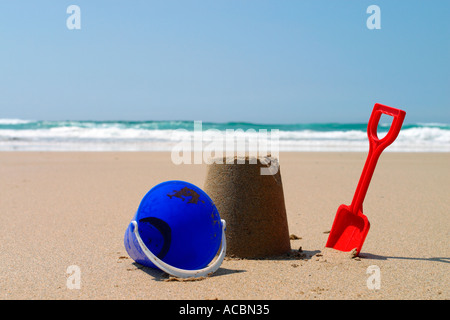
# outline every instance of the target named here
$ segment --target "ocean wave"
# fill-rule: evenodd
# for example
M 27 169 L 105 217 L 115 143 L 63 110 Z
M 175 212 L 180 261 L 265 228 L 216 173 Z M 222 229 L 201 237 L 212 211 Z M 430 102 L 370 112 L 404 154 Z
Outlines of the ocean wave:
M 366 129 L 368 124 L 309 124 L 287 125 L 258 125 L 238 122 L 225 124 L 207 123 L 202 123 L 202 131 L 193 131 L 194 125 L 193 121 L 102 121 L 38 121 L 15 119 L 0 119 L 0 150 L 132 150 L 145 150 L 170 151 L 178 142 L 187 140 L 196 141 L 201 140 L 206 143 L 223 139 L 245 139 L 249 142 L 276 140 L 279 145 L 280 151 L 366 151 L 369 146 Z M 386 151 L 417 151 L 450 152 L 450 125 L 439 123 L 427 124 L 405 124 L 397 139 Z M 389 127 L 381 125 L 379 134 L 380 138 L 384 136 Z
M 9 119 L 5 118 L 6 119 L 0 119 L 0 125 L 11 125 L 24 124 L 34 122 L 33 120 L 14 119 Z

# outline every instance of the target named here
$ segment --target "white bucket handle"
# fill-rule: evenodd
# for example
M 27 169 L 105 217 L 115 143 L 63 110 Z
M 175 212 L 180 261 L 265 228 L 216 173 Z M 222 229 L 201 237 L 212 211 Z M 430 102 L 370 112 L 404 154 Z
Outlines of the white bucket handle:
M 211 273 L 215 272 L 219 268 L 223 261 L 225 257 L 226 249 L 226 241 L 225 232 L 226 224 L 225 220 L 221 219 L 222 225 L 222 242 L 220 254 L 214 263 L 202 269 L 194 270 L 190 270 L 180 269 L 172 266 L 166 263 L 161 260 L 150 251 L 142 240 L 139 234 L 138 229 L 138 225 L 136 221 L 131 221 L 134 227 L 133 231 L 140 246 L 142 250 L 149 260 L 159 268 L 165 272 L 173 276 L 181 278 L 198 277 L 204 277 Z

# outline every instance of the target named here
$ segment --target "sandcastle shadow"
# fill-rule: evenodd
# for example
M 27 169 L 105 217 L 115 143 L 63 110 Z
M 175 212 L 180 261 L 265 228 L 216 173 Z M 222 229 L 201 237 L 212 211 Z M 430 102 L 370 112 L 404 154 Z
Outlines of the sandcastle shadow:
M 291 249 L 291 250 L 283 254 L 264 257 L 259 257 L 233 258 L 232 256 L 232 259 L 250 260 L 310 260 L 312 257 L 321 252 L 321 250 L 299 250 Z
M 391 259 L 408 260 L 424 261 L 437 262 L 450 263 L 450 257 L 433 257 L 429 258 L 415 257 L 408 257 L 392 256 L 388 256 L 376 255 L 374 254 L 361 252 L 359 255 L 361 258 L 371 260 L 369 259 L 376 260 L 387 260 Z

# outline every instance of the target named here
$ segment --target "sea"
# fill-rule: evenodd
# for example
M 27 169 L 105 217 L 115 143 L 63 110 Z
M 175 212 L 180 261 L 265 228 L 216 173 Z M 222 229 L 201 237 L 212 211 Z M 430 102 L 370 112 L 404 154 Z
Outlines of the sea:
M 233 122 L 223 123 L 191 121 L 59 121 L 12 119 L 0 119 L 0 151 L 170 151 L 183 142 L 201 139 L 203 145 L 221 137 L 240 137 L 252 141 L 265 139 L 277 144 L 278 151 L 326 152 L 330 151 L 349 152 L 367 151 L 369 147 L 367 132 L 367 123 L 309 123 L 287 124 L 263 124 L 243 122 Z M 450 124 L 442 123 L 411 123 L 404 124 L 396 140 L 385 150 L 399 152 L 450 152 Z M 389 130 L 391 124 L 385 123 L 378 126 L 378 135 L 381 139 Z

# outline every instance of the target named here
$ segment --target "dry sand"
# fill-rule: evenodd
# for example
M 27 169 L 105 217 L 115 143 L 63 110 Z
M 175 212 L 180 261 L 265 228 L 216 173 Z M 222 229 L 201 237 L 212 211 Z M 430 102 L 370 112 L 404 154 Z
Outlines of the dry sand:
M 203 188 L 207 165 L 172 165 L 169 153 L 98 153 L 2 152 L 0 156 L 0 299 L 450 299 L 449 287 L 450 153 L 385 153 L 381 156 L 364 204 L 364 211 L 372 225 L 359 258 L 323 249 L 338 206 L 351 201 L 366 157 L 366 153 L 281 153 L 280 160 L 289 229 L 292 250 L 292 254 L 264 259 L 227 259 L 213 276 L 197 281 L 172 281 L 161 271 L 141 267 L 129 259 L 123 245 L 124 232 L 145 193 L 156 184 L 171 179 L 186 180 Z M 78 266 L 80 273 L 81 289 L 68 289 L 67 284 L 70 279 L 69 266 Z M 374 288 L 372 278 L 379 270 L 379 289 Z

